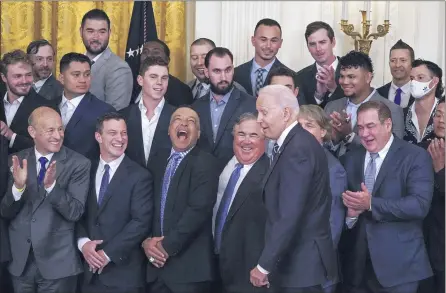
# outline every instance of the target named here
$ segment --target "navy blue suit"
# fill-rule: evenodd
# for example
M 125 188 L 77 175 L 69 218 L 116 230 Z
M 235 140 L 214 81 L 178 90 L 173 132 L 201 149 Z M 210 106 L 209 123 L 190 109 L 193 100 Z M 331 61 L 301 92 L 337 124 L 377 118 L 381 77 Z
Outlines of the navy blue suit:
M 99 156 L 99 146 L 94 136 L 97 118 L 108 112 L 112 112 L 116 110 L 110 105 L 98 99 L 91 93 L 87 92 L 80 102 L 65 128 L 64 145 L 69 148 L 81 154 L 91 160 L 96 160 Z M 58 98 L 58 104 L 60 104 L 62 97 Z
M 386 288 L 386 292 L 400 292 L 405 293 L 416 292 L 417 281 L 430 277 L 432 273 L 423 237 L 423 221 L 429 210 L 433 194 L 434 178 L 431 158 L 425 150 L 417 146 L 409 144 L 395 137 L 377 175 L 372 193 L 371 206 L 371 211 L 366 211 L 359 215 L 358 220 L 353 228 L 346 231 L 343 240 L 344 250 L 342 263 L 343 267 L 344 284 L 351 288 L 352 292 L 365 292 L 363 288 L 366 281 L 370 284 L 371 279 L 376 279 L 374 292 L 383 292 L 382 287 Z M 361 182 L 364 182 L 364 165 L 366 150 L 361 146 L 356 149 L 348 152 L 342 160 L 348 175 L 348 189 L 352 191 L 361 191 Z

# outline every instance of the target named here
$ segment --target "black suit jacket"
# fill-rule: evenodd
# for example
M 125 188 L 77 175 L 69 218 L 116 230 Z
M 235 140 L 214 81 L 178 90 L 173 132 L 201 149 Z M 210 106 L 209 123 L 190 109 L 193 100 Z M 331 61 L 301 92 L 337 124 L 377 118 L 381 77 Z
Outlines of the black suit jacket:
M 213 155 L 219 159 L 219 171 L 221 171 L 233 155 L 233 135 L 232 133 L 234 125 L 240 115 L 246 112 L 256 113 L 255 98 L 241 91 L 234 87 L 230 97 L 222 115 L 217 133 L 215 142 L 214 143 L 210 109 L 210 93 L 207 94 L 195 101 L 192 107 L 198 114 L 200 118 L 201 130 L 200 138 L 197 145 L 203 150 Z
M 63 90 L 63 85 L 53 76 L 55 75 L 51 75 L 46 81 L 40 89 L 38 94 L 43 97 L 49 100 L 53 100 L 57 99 L 62 96 Z
M 88 91 L 79 104 L 69 121 L 65 129 L 64 139 L 63 144 L 67 147 L 83 155 L 94 162 L 99 156 L 99 147 L 94 134 L 96 130 L 96 122 L 99 117 L 106 113 L 115 111 L 115 109 L 110 105 L 100 100 Z M 61 96 L 56 99 L 58 106 L 61 102 L 62 98 Z
M 13 132 L 17 134 L 12 148 L 9 148 L 9 154 L 11 154 L 33 146 L 34 143 L 30 136 L 28 132 L 28 119 L 31 113 L 37 108 L 43 106 L 51 107 L 59 113 L 60 113 L 59 109 L 54 101 L 50 101 L 44 98 L 36 93 L 32 87 L 30 91 L 24 98 L 17 111 L 17 112 L 12 121 L 10 128 Z M 2 101 L 0 104 L 0 120 L 6 123 L 6 119 L 4 105 Z
M 144 262 L 146 258 L 140 244 L 151 231 L 151 227 L 153 212 L 153 184 L 152 177 L 149 172 L 125 156 L 115 173 L 110 182 L 103 200 L 102 204 L 98 207 L 95 180 L 98 164 L 97 160 L 91 170 L 90 189 L 83 217 L 77 226 L 77 239 L 87 237 L 93 240 L 103 240 L 102 244 L 96 250 L 103 249 L 111 261 L 98 276 L 100 282 L 106 286 L 121 287 L 142 287 L 144 283 Z M 88 268 L 88 264 L 84 262 L 85 283 L 91 282 L 92 274 Z
M 213 252 L 212 219 L 213 207 L 215 203 L 218 186 L 218 174 L 215 168 L 216 163 L 214 157 L 195 146 L 183 159 L 178 166 L 174 175 L 171 179 L 164 211 L 164 221 L 163 225 L 164 237 L 162 244 L 169 256 L 163 268 L 157 268 L 148 262 L 146 279 L 149 283 L 160 277 L 166 284 L 173 283 L 189 283 L 210 281 L 214 279 Z M 160 209 L 163 180 L 168 158 L 170 151 L 160 150 L 150 162 L 149 169 L 154 177 L 154 214 L 152 235 L 157 237 L 161 236 Z
M 266 288 L 258 288 L 251 285 L 249 278 L 249 272 L 256 266 L 264 245 L 265 225 L 267 212 L 262 199 L 262 188 L 261 183 L 270 165 L 269 158 L 264 154 L 252 167 L 240 185 L 235 196 L 229 211 L 223 228 L 220 253 L 219 257 L 220 273 L 225 289 L 230 292 L 242 292 L 244 293 L 265 292 Z
M 8 166 L 8 147 L 9 141 L 4 137 L 0 134 L 0 203 L 3 198 L 6 192 L 8 184 L 8 174 L 10 170 Z M 6 220 L 0 217 L 0 269 L 2 268 L 1 263 L 11 260 L 11 257 L 8 230 L 8 226 Z M 3 274 L 0 271 L 0 279 Z
M 141 113 L 138 104 L 131 104 L 120 111 L 126 118 L 128 133 L 128 145 L 125 153 L 134 161 L 143 167 L 147 168 L 149 161 L 158 150 L 164 149 L 171 150 L 172 144 L 168 134 L 168 130 L 171 116 L 176 109 L 175 107 L 165 103 L 161 112 L 155 132 L 149 155 L 147 165 L 145 158 L 144 147 L 142 133 Z
M 383 97 L 387 99 L 388 99 L 389 92 L 391 85 L 391 81 L 383 86 L 377 89 L 377 92 Z M 410 97 L 407 108 L 413 103 L 415 99 L 411 96 Z
M 305 104 L 313 104 L 317 105 L 314 95 L 316 91 L 316 86 L 317 82 L 316 80 L 317 68 L 316 63 L 312 63 L 314 64 L 308 66 L 297 72 L 296 77 L 296 82 L 300 92 L 301 90 L 305 98 Z M 329 92 L 326 93 L 324 100 L 320 105 L 323 109 L 328 102 L 339 99 L 344 97 L 344 93 L 342 89 L 339 84 L 340 65 L 339 62 L 335 72 L 335 80 L 337 84 L 337 88 L 329 98 Z
M 260 266 L 271 273 L 271 282 L 276 284 L 280 287 L 297 288 L 307 287 L 325 284 L 328 280 L 334 280 L 337 276 L 337 268 L 336 257 L 331 234 L 330 221 L 330 213 L 332 200 L 331 196 L 329 174 L 327 159 L 323 149 L 312 135 L 297 124 L 289 132 L 264 179 L 264 189 L 263 193 L 265 205 L 268 212 L 265 231 L 265 246 L 258 262 Z

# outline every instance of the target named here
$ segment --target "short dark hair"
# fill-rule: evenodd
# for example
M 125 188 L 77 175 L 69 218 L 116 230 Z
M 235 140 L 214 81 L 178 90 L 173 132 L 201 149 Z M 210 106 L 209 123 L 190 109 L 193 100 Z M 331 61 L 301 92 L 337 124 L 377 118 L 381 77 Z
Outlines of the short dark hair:
M 216 46 L 214 42 L 214 41 L 211 40 L 207 38 L 199 38 L 192 42 L 191 47 L 195 45 L 203 45 L 207 44 L 211 46 L 213 48 L 217 47 Z
M 142 61 L 139 72 L 139 75 L 144 76 L 145 72 L 149 69 L 149 67 L 157 65 L 161 66 L 165 66 L 168 70 L 168 64 L 164 59 L 159 56 L 148 56 Z
M 373 66 L 371 58 L 366 54 L 362 52 L 358 51 L 350 51 L 350 52 L 345 55 L 346 56 L 341 57 L 339 61 L 341 70 L 346 69 L 353 68 L 351 67 L 356 68 L 360 67 L 368 71 L 373 74 L 374 70 L 373 71 Z
M 279 23 L 275 20 L 268 18 L 264 18 L 264 19 L 259 20 L 255 27 L 254 34 L 255 35 L 257 30 L 260 25 L 268 26 L 272 27 L 273 26 L 277 26 L 280 30 L 281 34 L 282 32 L 281 27 Z
M 81 27 L 84 27 L 85 23 L 87 19 L 102 20 L 106 21 L 108 25 L 108 29 L 110 29 L 111 25 L 110 19 L 109 18 L 105 11 L 104 11 L 100 9 L 93 9 L 89 11 L 83 16 L 81 24 Z
M 5 75 L 6 77 L 7 73 L 7 66 L 19 63 L 24 63 L 29 65 L 32 66 L 32 62 L 30 58 L 24 51 L 20 50 L 14 50 L 12 51 L 4 54 L 2 59 L 1 62 L 1 73 Z
M 214 48 L 208 52 L 205 58 L 205 67 L 207 68 L 209 67 L 209 63 L 212 56 L 215 55 L 218 57 L 223 57 L 227 55 L 230 57 L 232 63 L 233 61 L 233 55 L 229 49 L 222 47 L 216 47 Z
M 411 61 L 412 63 L 415 59 L 415 54 L 413 49 L 411 46 L 404 42 L 400 39 L 391 47 L 389 55 L 390 57 L 390 52 L 391 54 L 392 50 L 401 49 L 405 49 L 409 51 L 411 59 Z
M 89 58 L 86 55 L 78 53 L 72 52 L 66 54 L 61 58 L 59 67 L 60 69 L 61 74 L 62 73 L 68 69 L 69 65 L 73 62 L 88 63 L 91 69 L 91 62 Z
M 359 106 L 357 110 L 357 115 L 359 118 L 359 114 L 366 111 L 371 110 L 377 110 L 379 119 L 381 123 L 385 123 L 383 122 L 388 119 L 392 119 L 391 112 L 389 108 L 384 102 L 380 101 L 367 101 Z
M 165 54 L 170 60 L 170 50 L 166 43 L 159 39 L 155 39 L 151 40 L 145 43 L 147 43 L 154 42 L 160 44 L 163 48 Z
M 102 133 L 103 127 L 104 122 L 111 120 L 118 120 L 116 121 L 123 120 L 126 122 L 126 120 L 125 118 L 121 113 L 117 112 L 108 112 L 98 117 L 96 123 L 96 132 L 101 133 Z
M 425 65 L 432 75 L 438 77 L 439 79 L 435 93 L 435 96 L 439 98 L 439 97 L 443 96 L 444 92 L 444 87 L 442 81 L 442 70 L 438 65 L 433 62 L 421 59 L 417 59 L 412 62 L 412 68 L 415 68 L 420 66 Z
M 331 26 L 328 24 L 322 21 L 316 21 L 307 25 L 305 33 L 305 39 L 308 45 L 308 39 L 312 34 L 321 29 L 325 29 L 330 40 L 332 42 L 334 38 L 334 32 Z
M 295 73 L 291 70 L 289 68 L 282 66 L 277 67 L 272 69 L 271 70 L 266 79 L 264 84 L 266 85 L 270 85 L 273 78 L 273 77 L 280 76 L 287 76 L 292 78 L 294 87 L 296 87 L 295 80 Z
M 55 52 L 53 47 L 47 40 L 43 39 L 40 40 L 32 41 L 28 46 L 26 50 L 26 53 L 29 54 L 37 54 L 37 53 L 41 47 L 48 46 L 50 46 L 53 52 L 53 57 L 55 54 Z

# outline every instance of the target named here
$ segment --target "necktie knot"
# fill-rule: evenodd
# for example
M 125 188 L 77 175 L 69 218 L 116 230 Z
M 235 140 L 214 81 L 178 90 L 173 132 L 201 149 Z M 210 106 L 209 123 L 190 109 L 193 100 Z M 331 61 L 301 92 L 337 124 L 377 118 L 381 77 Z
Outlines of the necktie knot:
M 170 160 L 174 160 L 176 162 L 181 158 L 181 154 L 179 152 L 176 152 L 172 153 L 172 154 L 170 158 Z
M 397 88 L 396 93 L 397 94 L 401 94 L 402 93 L 402 89 L 401 88 Z
M 379 156 L 379 154 L 377 153 L 370 153 L 371 160 L 375 161 Z
M 108 172 L 110 168 L 111 167 L 107 164 L 105 164 L 104 167 L 104 172 Z
M 39 161 L 42 167 L 45 167 L 47 162 L 48 162 L 48 159 L 45 157 L 43 156 L 39 158 Z
M 38 185 L 41 186 L 43 185 L 43 183 L 46 171 L 46 164 L 48 161 L 49 160 L 45 157 L 43 156 L 38 159 L 38 162 L 39 160 L 41 166 L 38 175 L 37 182 L 38 180 Z
M 273 147 L 273 152 L 275 156 L 279 151 L 280 148 L 278 144 L 276 142 Z
M 237 163 L 235 166 L 236 171 L 237 169 L 240 170 L 244 167 L 244 165 L 240 163 Z
M 261 74 L 262 74 L 267 70 L 263 68 L 258 68 L 256 71 L 256 73 L 260 75 Z

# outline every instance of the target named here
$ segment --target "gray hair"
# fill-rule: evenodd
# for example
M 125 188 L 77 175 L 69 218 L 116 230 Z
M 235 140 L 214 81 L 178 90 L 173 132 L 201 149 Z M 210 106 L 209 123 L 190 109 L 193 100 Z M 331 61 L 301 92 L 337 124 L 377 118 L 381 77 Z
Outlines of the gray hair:
M 234 127 L 233 125 L 233 130 L 235 130 L 235 127 L 239 125 L 245 121 L 257 121 L 257 115 L 251 112 L 247 112 L 240 115 L 235 122 Z
M 320 128 L 326 130 L 327 134 L 323 137 L 323 141 L 327 141 L 331 140 L 331 135 L 332 127 L 330 123 L 330 119 L 326 113 L 320 106 L 314 105 L 304 105 L 300 107 L 300 110 L 298 115 L 298 119 L 301 118 L 306 119 L 313 120 L 317 123 Z
M 258 95 L 265 95 L 275 100 L 275 102 L 283 108 L 291 108 L 293 117 L 296 118 L 299 112 L 299 104 L 297 99 L 293 92 L 287 87 L 282 85 L 269 85 L 264 87 L 260 90 Z

